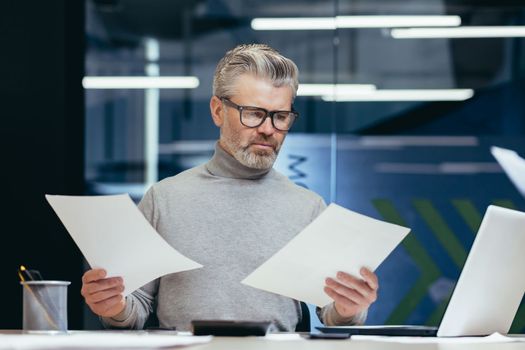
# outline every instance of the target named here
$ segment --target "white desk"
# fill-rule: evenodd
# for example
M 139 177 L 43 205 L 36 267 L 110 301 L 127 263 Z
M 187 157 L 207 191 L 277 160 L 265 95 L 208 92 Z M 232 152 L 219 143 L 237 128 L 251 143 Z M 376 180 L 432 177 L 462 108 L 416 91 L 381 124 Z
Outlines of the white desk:
M 211 342 L 203 345 L 198 345 L 190 348 L 196 350 L 302 350 L 387 350 L 409 350 L 413 349 L 424 350 L 464 350 L 468 349 L 479 350 L 509 350 L 513 349 L 525 350 L 525 342 L 521 343 L 506 343 L 478 344 L 406 344 L 356 340 L 300 340 L 296 341 L 292 340 L 288 341 L 269 340 L 262 338 L 251 337 L 243 338 L 215 337 Z
M 469 349 L 476 350 L 525 350 L 525 342 L 491 343 L 449 344 L 439 343 L 411 344 L 358 340 L 347 339 L 343 340 L 312 340 L 308 339 L 286 340 L 278 340 L 268 339 L 264 337 L 214 337 L 209 343 L 176 348 L 177 349 L 206 350 L 340 350 L 431 350 L 465 350 Z M 15 330 L 0 330 L 0 334 L 12 334 L 19 335 L 23 332 Z M 83 344 L 81 349 L 101 349 L 101 347 L 94 347 L 89 344 Z M 155 349 L 147 346 L 140 349 Z M 40 344 L 35 344 L 34 349 L 38 348 Z M 123 347 L 113 348 L 114 349 L 124 349 Z M 2 345 L 0 343 L 0 349 L 4 349 Z M 23 349 L 32 349 L 32 346 Z M 134 346 L 133 350 L 139 349 Z M 94 332 L 84 332 L 87 333 L 96 333 Z M 111 349 L 110 346 L 105 349 Z

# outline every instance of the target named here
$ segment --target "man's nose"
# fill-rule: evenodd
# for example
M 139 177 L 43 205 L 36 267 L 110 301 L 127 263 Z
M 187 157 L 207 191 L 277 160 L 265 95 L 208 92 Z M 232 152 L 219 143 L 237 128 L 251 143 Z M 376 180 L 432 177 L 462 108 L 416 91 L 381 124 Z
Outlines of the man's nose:
M 257 128 L 258 132 L 267 135 L 271 135 L 275 132 L 275 128 L 273 127 L 271 117 L 267 116 L 262 124 Z

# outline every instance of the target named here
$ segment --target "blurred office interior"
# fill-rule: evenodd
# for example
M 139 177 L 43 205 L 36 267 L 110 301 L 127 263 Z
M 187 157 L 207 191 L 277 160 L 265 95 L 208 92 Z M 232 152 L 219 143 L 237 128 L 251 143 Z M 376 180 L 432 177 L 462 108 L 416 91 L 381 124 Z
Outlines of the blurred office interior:
M 81 254 L 43 198 L 45 193 L 83 195 L 129 193 L 137 202 L 152 183 L 209 160 L 219 133 L 210 118 L 209 105 L 214 68 L 226 51 L 242 43 L 267 43 L 294 61 L 300 69 L 300 92 L 294 104 L 301 116 L 289 134 L 275 167 L 295 182 L 321 194 L 327 203 L 334 202 L 369 216 L 411 227 L 413 231 L 377 271 L 381 281 L 380 297 L 370 310 L 367 324 L 439 324 L 487 205 L 494 204 L 525 211 L 525 202 L 490 153 L 491 145 L 512 149 L 525 156 L 525 2 L 517 0 L 247 0 L 54 0 L 49 2 L 8 0 L 2 4 L 0 13 L 2 128 L 3 181 L 5 197 L 2 204 L 1 303 L 12 317 L 0 320 L 0 329 L 21 327 L 21 291 L 15 270 L 21 263 L 38 268 L 49 278 L 72 280 L 69 292 L 69 316 L 71 329 L 97 328 L 98 322 L 84 305 L 79 293 L 84 264 Z M 520 307 L 512 331 L 525 333 L 525 306 Z

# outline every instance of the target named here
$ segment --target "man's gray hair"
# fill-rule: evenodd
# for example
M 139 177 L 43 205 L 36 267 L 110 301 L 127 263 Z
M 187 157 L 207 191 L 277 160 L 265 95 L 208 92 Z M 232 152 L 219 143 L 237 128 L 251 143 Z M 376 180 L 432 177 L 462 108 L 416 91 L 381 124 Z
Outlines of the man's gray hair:
M 213 93 L 215 96 L 228 98 L 234 96 L 237 78 L 244 74 L 248 73 L 260 78 L 267 79 L 276 87 L 289 86 L 292 90 L 293 98 L 296 97 L 298 86 L 298 69 L 293 61 L 283 56 L 276 50 L 265 44 L 248 44 L 246 45 L 240 45 L 229 51 L 225 55 L 219 62 L 215 71 L 213 83 Z

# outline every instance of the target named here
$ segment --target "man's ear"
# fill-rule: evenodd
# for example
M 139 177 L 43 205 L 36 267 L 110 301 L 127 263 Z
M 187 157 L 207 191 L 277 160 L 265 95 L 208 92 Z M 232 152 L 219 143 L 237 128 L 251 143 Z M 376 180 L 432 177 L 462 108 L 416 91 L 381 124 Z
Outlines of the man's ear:
M 210 109 L 212 118 L 215 125 L 220 128 L 223 124 L 224 120 L 224 110 L 222 101 L 216 96 L 213 96 L 210 100 Z

